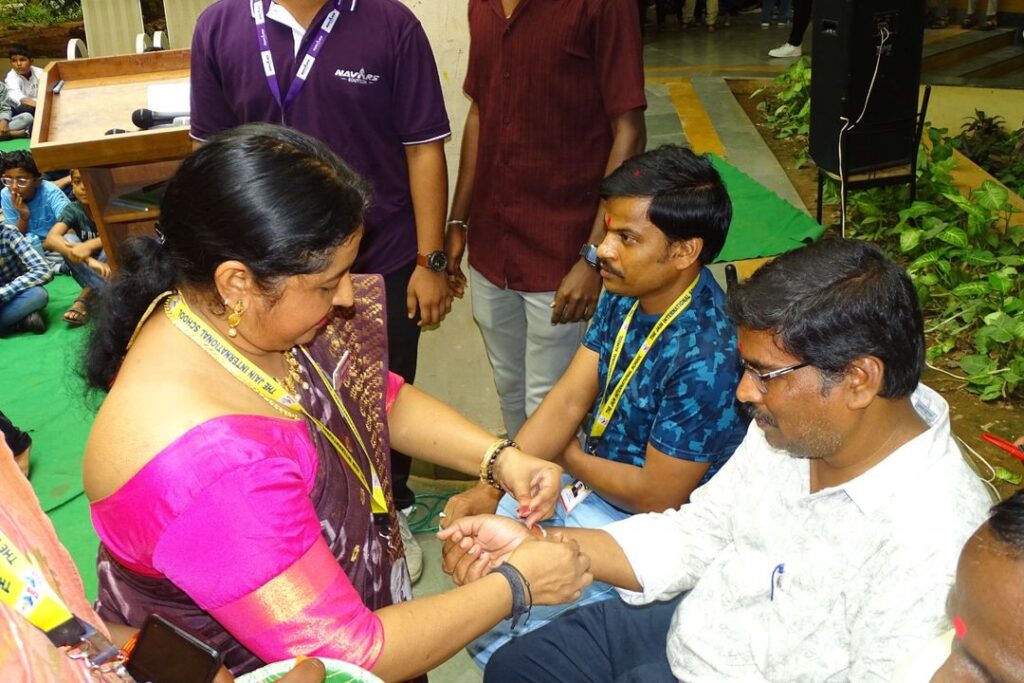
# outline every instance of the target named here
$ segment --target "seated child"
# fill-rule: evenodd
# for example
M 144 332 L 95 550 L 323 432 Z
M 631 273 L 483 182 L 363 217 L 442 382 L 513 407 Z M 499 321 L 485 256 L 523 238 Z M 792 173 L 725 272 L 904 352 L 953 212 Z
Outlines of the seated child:
M 30 151 L 15 151 L 3 155 L 3 161 L 0 170 L 4 187 L 0 193 L 0 205 L 4 221 L 17 228 L 44 257 L 53 273 L 66 272 L 63 256 L 56 252 L 44 253 L 42 243 L 69 202 L 64 193 L 52 183 L 43 179 Z
M 4 83 L 0 83 L 0 141 L 18 138 L 27 138 L 30 134 L 33 117 L 32 113 L 22 113 L 14 114 L 14 110 L 8 95 L 8 89 Z
M 63 316 L 69 326 L 76 327 L 86 323 L 88 315 L 88 298 L 94 288 L 102 287 L 111 274 L 94 222 L 91 217 L 87 194 L 79 171 L 73 168 L 71 175 L 73 193 L 78 201 L 69 203 L 62 212 L 58 220 L 52 227 L 43 243 L 45 249 L 62 255 L 67 269 L 83 290 Z
M 47 323 L 41 312 L 48 302 L 48 295 L 42 285 L 52 279 L 53 275 L 49 267 L 25 236 L 15 229 L 0 223 L 0 335 L 18 331 L 30 331 L 38 334 L 46 331 Z
M 7 88 L 7 96 L 14 110 L 15 115 L 25 113 L 34 115 L 39 86 L 44 79 L 44 70 L 33 65 L 33 58 L 29 49 L 22 45 L 13 45 L 8 51 L 8 55 L 12 68 L 6 75 L 4 81 Z

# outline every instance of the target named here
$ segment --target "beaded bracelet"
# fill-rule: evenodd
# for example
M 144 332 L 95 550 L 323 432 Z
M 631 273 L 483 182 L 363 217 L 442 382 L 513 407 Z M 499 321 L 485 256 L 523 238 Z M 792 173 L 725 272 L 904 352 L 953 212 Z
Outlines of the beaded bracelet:
M 532 590 L 529 582 L 521 572 L 514 566 L 506 562 L 496 567 L 491 571 L 503 575 L 509 583 L 512 591 L 512 606 L 510 614 L 507 618 L 511 620 L 511 627 L 514 631 L 517 626 L 521 617 L 525 615 L 528 622 L 532 606 Z
M 502 439 L 495 442 L 485 451 L 480 467 L 480 481 L 499 490 L 503 490 L 501 483 L 497 481 L 494 476 L 494 469 L 496 461 L 499 455 L 505 448 L 512 447 L 518 448 L 518 444 L 509 439 Z

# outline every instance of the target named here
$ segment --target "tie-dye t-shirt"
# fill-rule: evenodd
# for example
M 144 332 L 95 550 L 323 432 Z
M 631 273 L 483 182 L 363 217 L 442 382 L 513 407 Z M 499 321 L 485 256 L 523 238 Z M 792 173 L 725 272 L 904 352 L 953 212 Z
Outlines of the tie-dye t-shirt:
M 730 456 L 743 439 L 748 423 L 734 394 L 742 374 L 735 330 L 725 311 L 725 295 L 708 270 L 704 269 L 694 290 L 691 304 L 664 330 L 631 380 L 603 436 L 596 446 L 595 454 L 614 461 L 643 466 L 648 443 L 669 456 L 711 465 L 700 483 L 706 482 Z M 603 391 L 608 375 L 608 366 L 615 338 L 623 321 L 636 300 L 606 292 L 602 296 L 583 344 L 599 354 L 599 385 Z M 610 393 L 661 314 L 646 315 L 638 308 L 634 315 L 609 389 Z M 600 394 L 584 426 L 588 435 L 601 399 Z

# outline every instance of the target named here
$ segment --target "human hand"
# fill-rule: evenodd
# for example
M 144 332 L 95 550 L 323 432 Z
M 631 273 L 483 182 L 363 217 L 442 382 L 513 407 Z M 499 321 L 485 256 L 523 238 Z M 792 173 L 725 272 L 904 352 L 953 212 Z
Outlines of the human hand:
M 448 260 L 447 273 L 449 286 L 454 296 L 461 299 L 464 295 L 467 279 L 461 267 L 466 245 L 466 230 L 459 224 L 449 224 L 446 231 L 445 242 L 445 250 Z
M 441 527 L 446 528 L 453 522 L 463 517 L 482 514 L 495 514 L 502 493 L 488 485 L 479 482 L 477 485 L 461 493 L 451 496 L 448 500 L 444 509 L 443 515 L 440 520 Z
M 530 526 L 552 515 L 558 500 L 563 469 L 555 463 L 529 455 L 514 447 L 506 447 L 500 452 L 494 464 L 494 476 L 496 481 L 515 498 L 519 505 L 518 514 Z
M 479 515 L 457 519 L 436 535 L 444 542 L 442 569 L 451 575 L 456 584 L 461 585 L 480 577 L 508 558 L 519 545 L 530 536 L 530 532 L 523 524 L 511 519 L 494 515 Z
M 90 258 L 87 262 L 88 267 L 90 268 L 105 280 L 109 281 L 111 276 L 111 270 L 109 264 L 94 258 Z
M 65 241 L 68 251 L 67 255 L 68 259 L 77 264 L 87 261 L 92 255 L 92 251 L 85 244 L 78 242 L 69 242 Z
M 0 119 L 0 133 L 5 133 L 9 131 L 9 121 L 5 119 Z
M 599 272 L 582 260 L 578 260 L 562 280 L 551 305 L 552 311 L 551 324 L 576 322 L 590 319 L 593 316 L 601 288 L 601 280 Z
M 1013 443 L 1020 448 L 1024 449 L 1024 437 L 1020 437 Z
M 19 191 L 15 188 L 11 188 L 12 202 L 15 209 L 18 213 L 20 217 L 26 220 L 30 217 L 30 210 L 28 205 Z
M 420 327 L 435 325 L 441 322 L 450 310 L 452 298 L 445 274 L 435 272 L 427 268 L 416 266 L 410 278 L 407 290 L 407 311 L 410 319 L 415 317 L 417 308 L 419 308 L 420 319 L 418 323 Z
M 590 571 L 590 558 L 580 551 L 577 541 L 566 539 L 555 531 L 550 537 L 521 544 L 508 558 L 507 563 L 517 568 L 529 582 L 533 604 L 550 605 L 569 603 L 578 599 L 583 589 L 592 583 L 593 577 Z

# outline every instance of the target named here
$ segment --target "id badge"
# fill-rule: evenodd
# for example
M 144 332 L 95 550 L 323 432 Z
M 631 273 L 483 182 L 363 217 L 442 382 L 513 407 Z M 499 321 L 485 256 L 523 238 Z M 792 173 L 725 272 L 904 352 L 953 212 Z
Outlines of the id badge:
M 560 494 L 560 499 L 566 515 L 570 515 L 576 506 L 577 506 L 590 494 L 591 490 L 581 480 L 575 480 L 563 488 Z

